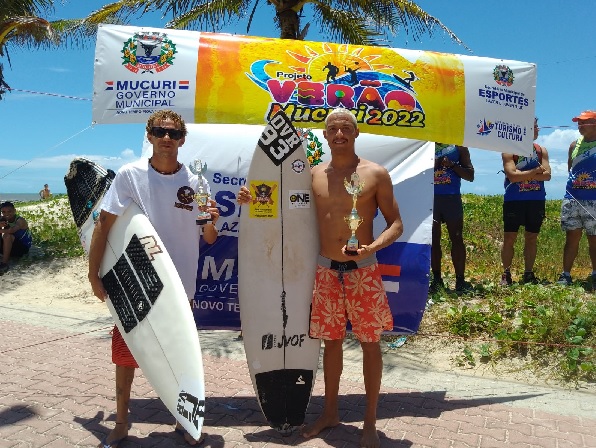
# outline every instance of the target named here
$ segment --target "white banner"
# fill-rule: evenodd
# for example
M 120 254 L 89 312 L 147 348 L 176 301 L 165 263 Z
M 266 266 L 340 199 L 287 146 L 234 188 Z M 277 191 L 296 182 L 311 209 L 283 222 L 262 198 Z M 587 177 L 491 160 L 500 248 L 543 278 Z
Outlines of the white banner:
M 349 108 L 356 117 L 362 132 L 419 140 L 440 142 L 526 155 L 531 154 L 535 103 L 536 67 L 532 63 L 422 51 L 317 42 L 299 41 L 129 26 L 102 25 L 98 31 L 94 78 L 93 119 L 95 123 L 120 123 L 145 122 L 150 114 L 159 109 L 172 109 L 181 114 L 188 123 L 230 123 L 263 125 L 281 108 L 297 127 L 322 128 L 328 112 L 335 107 Z
M 188 124 L 189 135 L 179 153 L 179 159 L 187 164 L 196 158 L 207 164 L 207 178 L 220 211 L 218 225 L 220 235 L 214 245 L 202 244 L 198 267 L 197 290 L 193 304 L 197 325 L 202 328 L 239 328 L 240 322 L 237 289 L 237 240 L 240 208 L 236 202 L 236 193 L 245 182 L 252 155 L 263 126 Z M 394 332 L 413 333 L 418 329 L 427 299 L 432 221 L 433 189 L 434 143 L 430 143 L 361 133 L 356 142 L 356 149 L 359 156 L 376 162 L 386 167 L 391 175 L 404 226 L 404 233 L 397 242 L 377 253 L 394 320 Z M 315 130 L 310 141 L 312 151 L 322 151 L 321 160 L 329 160 L 329 150 L 320 130 Z M 381 216 L 375 219 L 374 231 L 377 236 L 387 225 Z M 153 149 L 145 140 L 142 157 L 149 158 Z

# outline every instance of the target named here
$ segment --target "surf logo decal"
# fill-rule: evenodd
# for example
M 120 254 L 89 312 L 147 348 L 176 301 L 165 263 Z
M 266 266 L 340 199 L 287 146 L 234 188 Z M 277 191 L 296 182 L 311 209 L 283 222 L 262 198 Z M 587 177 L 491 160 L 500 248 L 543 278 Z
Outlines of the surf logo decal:
M 252 218 L 266 218 L 273 219 L 277 218 L 278 214 L 277 206 L 278 202 L 278 186 L 277 182 L 260 180 L 255 180 L 251 182 L 251 187 L 253 194 L 253 200 L 249 206 L 249 216 Z
M 163 289 L 163 285 L 144 247 L 136 233 L 131 239 L 124 252 L 113 267 L 102 279 L 104 286 L 115 309 L 124 330 L 127 334 L 136 327 L 147 315 Z
M 311 205 L 311 190 L 289 190 L 289 209 L 309 209 Z
M 122 51 L 122 65 L 128 70 L 134 73 L 151 73 L 163 71 L 173 65 L 174 56 L 177 52 L 176 48 L 176 44 L 169 40 L 167 34 L 159 32 L 137 32 L 125 42 Z
M 164 252 L 159 245 L 154 235 L 150 235 L 145 237 L 140 238 L 139 240 L 145 249 L 145 251 L 150 261 L 154 261 L 156 255 Z
M 284 112 L 280 110 L 273 116 L 264 130 L 259 140 L 258 145 L 267 155 L 276 166 L 280 165 L 298 148 L 303 144 L 291 122 Z
M 199 427 L 200 419 L 203 419 L 205 415 L 205 401 L 200 399 L 189 393 L 183 390 L 179 393 L 177 405 L 177 412 L 194 426 L 198 431 Z
M 279 339 L 278 336 L 269 333 L 262 336 L 262 350 L 269 350 L 277 348 L 285 348 L 290 346 L 297 347 L 301 347 L 304 342 L 306 338 L 306 334 L 287 335 L 283 334 Z
M 302 160 L 298 159 L 294 161 L 293 161 L 291 166 L 293 171 L 298 174 L 302 173 L 304 170 L 306 166 L 305 162 Z

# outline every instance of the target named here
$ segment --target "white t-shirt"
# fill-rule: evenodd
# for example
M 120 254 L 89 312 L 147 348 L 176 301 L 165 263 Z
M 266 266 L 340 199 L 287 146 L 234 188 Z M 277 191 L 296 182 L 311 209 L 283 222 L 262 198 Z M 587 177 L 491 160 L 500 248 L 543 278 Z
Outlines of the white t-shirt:
M 104 198 L 101 205 L 102 209 L 109 213 L 121 216 L 133 200 L 138 205 L 153 225 L 164 244 L 180 276 L 189 300 L 193 298 L 195 293 L 199 251 L 200 226 L 196 225 L 197 206 L 193 197 L 198 188 L 199 180 L 185 165 L 177 173 L 170 175 L 159 174 L 151 166 L 146 158 L 123 166 L 118 172 Z M 205 190 L 210 193 L 208 182 L 203 178 Z

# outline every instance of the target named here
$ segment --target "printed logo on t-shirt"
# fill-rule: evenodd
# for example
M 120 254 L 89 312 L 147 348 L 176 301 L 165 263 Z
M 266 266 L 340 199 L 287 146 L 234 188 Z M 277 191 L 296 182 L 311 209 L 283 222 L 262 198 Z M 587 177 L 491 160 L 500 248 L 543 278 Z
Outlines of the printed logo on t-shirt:
M 178 202 L 174 204 L 176 208 L 181 208 L 189 211 L 193 211 L 193 205 L 191 205 L 194 199 L 195 192 L 190 186 L 184 186 L 179 188 L 177 195 Z

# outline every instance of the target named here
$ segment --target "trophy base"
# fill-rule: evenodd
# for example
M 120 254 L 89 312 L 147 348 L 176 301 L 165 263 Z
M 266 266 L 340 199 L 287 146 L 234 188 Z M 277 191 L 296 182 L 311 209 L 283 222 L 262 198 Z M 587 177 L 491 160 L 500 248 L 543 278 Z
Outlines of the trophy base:
M 356 240 L 356 244 L 354 244 L 354 241 L 348 240 L 346 244 L 345 254 L 351 256 L 357 256 L 358 254 L 357 250 L 360 246 Z
M 211 215 L 203 217 L 201 216 L 197 216 L 196 223 L 198 225 L 204 225 L 211 221 Z

